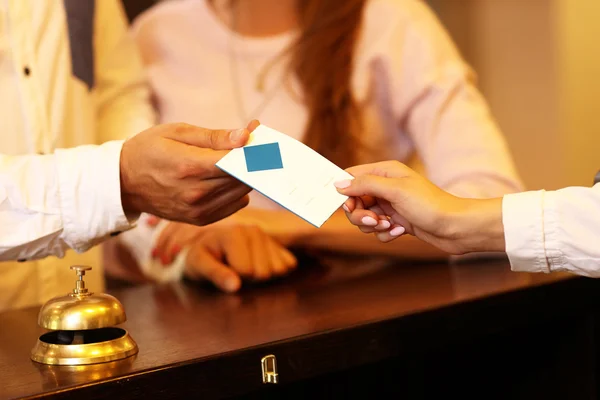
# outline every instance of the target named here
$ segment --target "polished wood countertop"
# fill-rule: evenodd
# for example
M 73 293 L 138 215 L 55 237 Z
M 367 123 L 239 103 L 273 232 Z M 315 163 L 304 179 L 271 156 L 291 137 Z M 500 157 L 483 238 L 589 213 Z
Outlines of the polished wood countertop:
M 379 266 L 358 260 L 334 267 L 305 266 L 291 277 L 268 285 L 246 288 L 237 295 L 227 295 L 198 284 L 145 285 L 118 289 L 111 292 L 125 305 L 128 321 L 123 325 L 139 345 L 139 354 L 125 361 L 82 367 L 50 367 L 30 361 L 28 354 L 42 331 L 36 324 L 38 307 L 0 314 L 0 398 L 36 397 L 41 396 L 100 398 L 105 397 L 147 398 L 146 390 L 171 396 L 184 395 L 188 389 L 205 398 L 237 395 L 261 387 L 260 357 L 271 353 L 277 355 L 281 382 L 296 380 L 381 359 L 409 348 L 413 350 L 427 345 L 429 336 L 445 332 L 448 339 L 455 332 L 467 330 L 484 334 L 508 323 L 522 323 L 532 318 L 543 318 L 547 308 L 575 307 L 583 302 L 595 281 L 565 274 L 531 274 L 511 272 L 507 262 L 499 261 L 458 264 L 414 264 Z M 308 352 L 319 361 L 313 363 L 308 360 Z M 567 291 L 570 298 L 560 298 Z

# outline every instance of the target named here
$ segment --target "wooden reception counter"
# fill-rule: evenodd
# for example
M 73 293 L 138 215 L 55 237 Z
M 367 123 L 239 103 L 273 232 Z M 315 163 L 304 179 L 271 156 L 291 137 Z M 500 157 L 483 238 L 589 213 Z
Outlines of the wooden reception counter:
M 95 399 L 204 398 L 334 398 L 371 397 L 380 392 L 384 398 L 447 398 L 455 394 L 465 398 L 549 398 L 590 399 L 596 397 L 596 315 L 600 281 L 561 274 L 554 275 L 513 273 L 505 261 L 483 262 L 456 265 L 440 264 L 416 264 L 381 267 L 355 261 L 351 265 L 328 268 L 307 265 L 288 279 L 262 287 L 247 288 L 238 295 L 226 295 L 196 284 L 150 285 L 120 288 L 111 292 L 123 302 L 129 318 L 125 326 L 139 345 L 139 355 L 124 361 L 83 367 L 52 367 L 30 362 L 29 353 L 40 333 L 36 323 L 38 307 L 0 314 L 0 398 L 42 397 Z M 276 356 L 278 384 L 263 384 L 260 360 L 267 355 Z

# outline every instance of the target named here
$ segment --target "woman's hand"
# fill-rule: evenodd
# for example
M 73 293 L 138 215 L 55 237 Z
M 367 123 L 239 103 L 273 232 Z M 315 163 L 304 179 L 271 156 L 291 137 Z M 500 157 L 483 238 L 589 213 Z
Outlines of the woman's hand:
M 241 225 L 235 226 L 223 226 L 208 228 L 189 245 L 186 261 L 185 275 L 193 279 L 206 279 L 210 281 L 223 291 L 232 292 L 239 290 L 243 280 L 263 281 L 288 274 L 296 267 L 297 261 L 293 254 L 259 228 Z
M 179 252 L 189 244 L 193 242 L 200 236 L 216 227 L 239 226 L 257 227 L 279 243 L 286 247 L 291 247 L 298 243 L 303 237 L 307 236 L 316 229 L 296 216 L 286 211 L 277 211 L 248 208 L 212 225 L 202 227 L 174 222 L 169 222 L 162 231 L 155 243 L 152 253 L 153 258 L 159 259 L 163 265 L 167 266 L 172 263 Z M 154 226 L 158 224 L 158 218 L 149 218 L 148 223 Z
M 488 233 L 488 239 L 495 239 L 494 249 L 504 245 L 497 242 L 498 236 L 502 231 L 501 210 L 501 199 L 485 200 L 473 200 L 458 198 L 442 190 L 400 162 L 390 161 L 349 168 L 348 172 L 354 176 L 354 180 L 337 182 L 338 192 L 351 197 L 343 206 L 350 221 L 366 233 L 374 233 L 383 242 L 391 241 L 405 233 L 411 234 L 451 254 L 461 254 L 471 251 L 476 251 L 481 242 Z M 387 230 L 380 230 L 382 218 L 389 218 L 390 226 Z
M 163 229 L 155 243 L 152 252 L 152 257 L 159 260 L 165 266 L 169 266 L 175 259 L 179 253 L 185 246 L 194 242 L 208 230 L 212 229 L 212 226 L 203 227 L 177 222 L 169 222 Z

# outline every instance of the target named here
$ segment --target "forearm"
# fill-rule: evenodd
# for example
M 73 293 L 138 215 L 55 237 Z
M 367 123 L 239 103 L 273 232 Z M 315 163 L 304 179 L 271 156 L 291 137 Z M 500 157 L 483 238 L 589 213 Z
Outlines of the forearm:
M 354 227 L 354 230 L 348 232 L 343 236 L 330 235 L 326 232 L 311 236 L 305 239 L 302 247 L 311 249 L 326 250 L 332 250 L 350 254 L 377 255 L 416 260 L 446 260 L 449 256 L 449 254 L 413 236 L 407 235 L 398 239 L 392 243 L 383 243 L 377 239 L 374 235 L 366 235 Z
M 448 254 L 412 236 L 407 236 L 400 239 L 393 244 L 379 242 L 374 235 L 366 235 L 351 225 L 342 211 L 336 212 L 321 228 L 317 228 L 288 213 L 275 211 L 276 212 L 264 212 L 272 214 L 268 218 L 273 220 L 279 228 L 275 231 L 269 232 L 278 240 L 291 247 L 310 249 L 337 251 L 347 253 L 381 255 L 412 259 L 446 259 Z
M 451 215 L 447 215 L 443 221 L 447 228 L 447 233 L 443 239 L 449 241 L 457 241 L 465 253 L 478 252 L 504 252 L 506 247 L 502 214 L 502 198 L 495 199 L 465 199 L 462 201 L 463 207 Z

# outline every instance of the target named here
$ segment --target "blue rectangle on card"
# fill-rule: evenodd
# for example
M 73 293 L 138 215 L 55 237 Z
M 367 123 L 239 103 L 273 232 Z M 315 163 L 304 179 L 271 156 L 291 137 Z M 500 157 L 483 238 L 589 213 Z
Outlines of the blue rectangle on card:
M 247 170 L 249 172 L 279 169 L 283 168 L 282 159 L 278 142 L 253 146 L 248 146 L 243 148 L 244 152 Z

